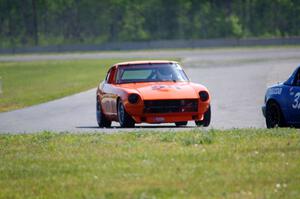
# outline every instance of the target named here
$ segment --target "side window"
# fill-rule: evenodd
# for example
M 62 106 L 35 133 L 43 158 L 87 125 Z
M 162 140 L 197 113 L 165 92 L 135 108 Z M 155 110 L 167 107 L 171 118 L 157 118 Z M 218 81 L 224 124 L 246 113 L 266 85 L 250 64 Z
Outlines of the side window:
M 105 81 L 107 82 L 109 78 L 111 70 L 109 70 L 106 76 Z
M 108 84 L 111 84 L 115 82 L 115 73 L 116 69 L 115 68 L 111 68 L 108 73 L 106 77 L 106 79 L 105 79 Z
M 300 86 L 300 69 L 299 69 L 296 74 L 294 80 L 293 85 L 296 86 Z

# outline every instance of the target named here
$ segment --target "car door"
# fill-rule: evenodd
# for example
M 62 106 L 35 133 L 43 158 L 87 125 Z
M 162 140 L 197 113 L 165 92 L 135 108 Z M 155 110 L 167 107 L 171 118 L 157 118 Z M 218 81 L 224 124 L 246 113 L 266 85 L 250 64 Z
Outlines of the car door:
M 300 74 L 300 69 L 298 69 L 298 71 L 294 77 L 294 79 L 292 82 L 292 83 L 289 88 L 289 92 L 287 96 L 288 100 L 288 106 L 287 104 L 289 115 L 289 121 L 292 123 L 300 124 L 300 84 L 299 80 Z
M 101 98 L 102 108 L 104 113 L 109 116 L 111 115 L 112 116 L 116 114 L 116 100 L 117 98 L 115 86 L 114 87 L 115 81 L 115 71 L 116 71 L 115 67 L 114 67 L 110 69 L 106 77 L 105 82 L 103 85 L 102 90 L 102 100 Z

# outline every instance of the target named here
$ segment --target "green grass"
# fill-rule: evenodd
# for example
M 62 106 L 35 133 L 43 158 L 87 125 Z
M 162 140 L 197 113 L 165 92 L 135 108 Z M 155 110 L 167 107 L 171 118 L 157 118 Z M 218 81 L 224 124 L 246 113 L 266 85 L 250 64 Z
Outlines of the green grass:
M 191 131 L 158 133 L 152 132 L 137 132 L 107 135 L 103 134 L 75 134 L 43 132 L 39 134 L 21 135 L 0 135 L 0 198 L 273 198 L 300 198 L 300 132 L 292 129 L 257 130 L 253 129 L 220 131 L 216 130 L 203 131 L 196 129 Z
M 98 83 L 105 77 L 108 67 L 115 63 L 125 60 L 111 59 L 104 59 L 102 60 L 87 60 L 53 61 L 16 62 L 0 62 L 0 76 L 2 79 L 2 92 L 0 95 L 0 111 L 6 111 L 20 108 L 52 100 L 92 88 L 97 87 Z

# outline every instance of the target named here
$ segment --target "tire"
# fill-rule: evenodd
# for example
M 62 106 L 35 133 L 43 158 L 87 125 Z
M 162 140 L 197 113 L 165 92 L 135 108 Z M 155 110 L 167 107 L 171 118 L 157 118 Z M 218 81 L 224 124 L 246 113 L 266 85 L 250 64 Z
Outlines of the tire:
M 276 102 L 272 101 L 270 102 L 268 102 L 266 108 L 266 124 L 267 128 L 269 128 L 284 127 L 285 125 L 284 118 L 280 107 Z
M 135 122 L 129 114 L 127 113 L 121 100 L 119 100 L 118 103 L 118 108 L 117 106 L 118 112 L 118 119 L 121 127 L 123 128 L 127 128 L 134 127 L 135 123 Z
M 186 126 L 188 122 L 186 121 L 183 121 L 179 122 L 175 122 L 175 124 L 177 127 L 182 126 Z
M 104 114 L 103 114 L 101 106 L 97 98 L 96 107 L 96 116 L 98 125 L 100 128 L 107 127 L 105 128 L 111 127 L 111 121 L 110 121 L 106 119 Z
M 205 113 L 204 112 L 204 116 L 203 120 L 195 121 L 195 123 L 197 126 L 201 126 L 208 127 L 210 125 L 211 119 L 211 108 L 209 105 L 209 107 Z

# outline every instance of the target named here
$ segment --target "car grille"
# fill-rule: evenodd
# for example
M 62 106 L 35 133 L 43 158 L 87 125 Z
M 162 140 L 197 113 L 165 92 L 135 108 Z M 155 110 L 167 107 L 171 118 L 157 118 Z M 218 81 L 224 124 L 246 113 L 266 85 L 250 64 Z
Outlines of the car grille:
M 197 112 L 198 110 L 198 100 L 196 99 L 185 99 L 183 100 L 145 100 L 144 103 L 144 112 L 147 113 L 174 113 L 193 112 Z

